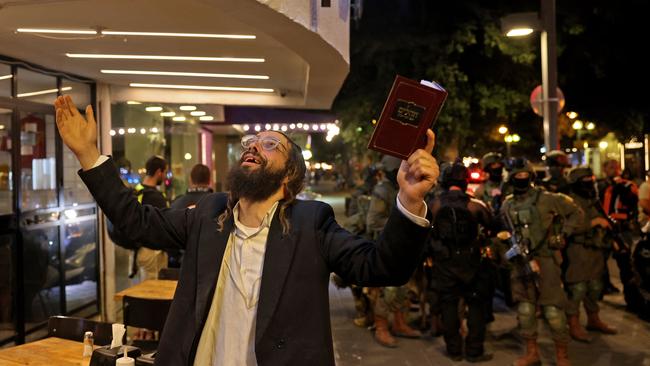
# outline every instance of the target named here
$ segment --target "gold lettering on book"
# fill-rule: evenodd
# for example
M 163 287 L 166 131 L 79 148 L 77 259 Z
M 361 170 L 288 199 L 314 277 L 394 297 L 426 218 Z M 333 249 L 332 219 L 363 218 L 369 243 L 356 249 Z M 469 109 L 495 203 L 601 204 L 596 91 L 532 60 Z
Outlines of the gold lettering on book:
M 395 108 L 391 117 L 401 123 L 416 126 L 418 125 L 425 109 L 423 106 L 418 105 L 414 102 L 398 99 L 395 104 Z

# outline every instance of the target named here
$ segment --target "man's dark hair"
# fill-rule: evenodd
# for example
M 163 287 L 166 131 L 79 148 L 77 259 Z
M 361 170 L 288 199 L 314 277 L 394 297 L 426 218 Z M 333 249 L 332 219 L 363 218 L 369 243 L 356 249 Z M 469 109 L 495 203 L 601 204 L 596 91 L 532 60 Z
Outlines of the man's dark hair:
M 287 139 L 289 146 L 287 150 L 287 159 L 285 168 L 288 181 L 284 189 L 284 199 L 279 202 L 279 218 L 283 228 L 283 232 L 285 235 L 289 233 L 290 227 L 287 209 L 294 203 L 297 195 L 301 192 L 305 185 L 306 165 L 302 153 L 302 149 L 290 138 L 285 134 L 278 131 L 274 131 L 281 134 Z M 217 219 L 218 230 L 222 231 L 226 220 L 232 215 L 232 211 L 236 204 L 239 197 L 234 197 L 229 193 L 227 208 Z
M 165 171 L 167 164 L 166 160 L 160 156 L 156 155 L 154 155 L 148 159 L 145 165 L 146 171 L 146 175 L 148 176 L 152 176 L 157 172 L 155 171 L 161 170 Z
M 195 164 L 191 171 L 190 177 L 192 184 L 205 186 L 209 185 L 210 181 L 210 172 L 209 168 L 205 165 L 201 164 Z

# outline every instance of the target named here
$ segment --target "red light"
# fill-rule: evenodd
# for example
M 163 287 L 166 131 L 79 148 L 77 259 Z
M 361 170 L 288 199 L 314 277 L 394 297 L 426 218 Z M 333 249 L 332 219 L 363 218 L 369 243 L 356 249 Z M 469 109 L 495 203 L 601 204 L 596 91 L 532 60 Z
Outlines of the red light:
M 471 172 L 470 175 L 471 179 L 479 179 L 480 177 L 480 173 L 478 172 Z

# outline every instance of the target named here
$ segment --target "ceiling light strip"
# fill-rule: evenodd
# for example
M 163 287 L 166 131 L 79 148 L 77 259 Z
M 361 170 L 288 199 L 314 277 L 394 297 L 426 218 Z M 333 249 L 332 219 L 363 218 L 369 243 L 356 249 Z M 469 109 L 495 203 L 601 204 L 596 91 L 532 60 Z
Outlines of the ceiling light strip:
M 46 94 L 54 93 L 58 93 L 59 89 L 54 88 L 56 89 L 50 89 L 32 92 L 22 93 L 15 95 L 19 98 L 23 97 L 27 97 Z M 72 87 L 62 87 L 59 91 L 68 91 L 72 89 Z
M 111 74 L 140 75 L 174 76 L 196 77 L 219 78 L 253 79 L 268 80 L 270 76 L 264 75 L 234 74 L 214 73 L 179 72 L 157 71 L 129 70 L 123 70 L 103 69 L 100 73 Z
M 128 31 L 123 31 L 103 30 L 99 33 L 97 30 L 77 29 L 58 29 L 36 28 L 18 28 L 15 32 L 22 33 L 70 34 L 84 34 L 95 35 L 99 34 L 106 35 L 131 36 L 146 36 L 169 37 L 205 38 L 234 39 L 256 39 L 256 35 L 226 34 L 214 34 L 194 33 L 172 32 L 150 32 Z
M 10 79 L 14 76 L 10 74 L 11 75 L 4 75 L 0 76 L 0 80 L 3 80 Z
M 261 92 L 270 93 L 274 92 L 274 89 L 268 88 L 260 88 L 238 87 L 231 87 L 209 86 L 188 85 L 166 84 L 157 84 L 135 83 L 128 84 L 132 87 L 153 88 L 185 89 L 194 90 L 201 90 L 224 91 L 231 91 L 254 92 Z
M 201 38 L 210 38 L 233 39 L 256 39 L 256 35 L 248 35 L 226 34 L 214 34 L 192 33 L 161 32 L 147 32 L 125 31 L 115 31 L 103 30 L 101 33 L 105 35 L 148 36 L 169 37 L 178 37 Z
M 99 33 L 95 30 L 85 30 L 63 29 L 49 29 L 27 28 L 18 28 L 16 31 L 19 33 L 39 33 L 62 34 L 86 34 L 95 35 Z
M 206 61 L 229 62 L 254 62 L 258 63 L 265 62 L 265 58 L 247 58 L 225 57 L 209 57 L 187 56 L 176 56 L 154 55 L 131 55 L 109 54 L 86 54 L 66 53 L 66 56 L 70 58 L 85 58 L 108 59 L 129 59 L 152 60 L 167 60 L 190 61 Z

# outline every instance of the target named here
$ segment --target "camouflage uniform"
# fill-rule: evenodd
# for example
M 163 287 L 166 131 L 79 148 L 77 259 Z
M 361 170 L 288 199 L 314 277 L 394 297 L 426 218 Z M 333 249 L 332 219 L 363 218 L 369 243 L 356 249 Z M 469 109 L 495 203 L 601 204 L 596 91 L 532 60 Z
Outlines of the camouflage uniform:
M 596 194 L 595 184 L 593 180 L 593 173 L 590 168 L 575 168 L 569 174 L 572 191 L 570 195 L 585 214 L 576 232 L 569 238 L 565 256 L 567 260 L 565 279 L 569 300 L 566 312 L 569 317 L 570 333 L 573 338 L 580 341 L 589 342 L 590 339 L 579 323 L 579 306 L 582 301 L 589 318 L 588 328 L 592 328 L 612 335 L 616 331 L 601 322 L 598 316 L 599 310 L 598 301 L 603 289 L 602 279 L 606 264 L 603 260 L 603 252 L 611 247 L 611 239 L 606 228 L 592 224 L 592 220 L 603 217 L 602 210 L 598 209 L 599 201 Z M 583 182 L 583 178 L 592 178 Z
M 533 281 L 525 274 L 523 266 L 514 266 L 511 277 L 513 297 L 518 303 L 518 317 L 520 332 L 527 341 L 527 352 L 525 356 L 517 360 L 516 365 L 532 365 L 539 362 L 539 352 L 536 341 L 537 335 L 537 326 L 536 309 L 539 305 L 551 329 L 551 333 L 556 345 L 556 357 L 559 365 L 568 364 L 567 347 L 569 336 L 564 309 L 567 301 L 562 282 L 561 273 L 562 258 L 560 252 L 563 246 L 562 237 L 572 235 L 582 221 L 583 214 L 569 196 L 547 192 L 543 188 L 532 187 L 534 172 L 531 165 L 524 161 L 520 166 L 513 169 L 509 176 L 516 193 L 507 197 L 501 209 L 502 213 L 510 215 L 516 233 L 528 246 L 532 260 L 539 266 L 538 281 Z M 528 173 L 527 178 L 517 178 L 520 172 Z M 564 221 L 561 225 L 557 225 L 558 218 Z
M 389 347 L 396 347 L 396 342 L 388 331 L 388 316 L 393 313 L 393 333 L 398 336 L 416 338 L 421 336 L 420 332 L 410 328 L 406 323 L 405 314 L 409 311 L 408 302 L 409 287 L 405 286 L 397 287 L 367 288 L 363 290 L 368 293 L 373 310 L 375 323 L 375 339 L 382 345 Z M 396 204 L 398 190 L 396 176 L 401 160 L 390 157 L 384 157 L 376 169 L 384 173 L 385 177 L 379 181 L 373 189 L 366 219 L 366 231 L 374 241 L 382 231 L 392 209 Z

